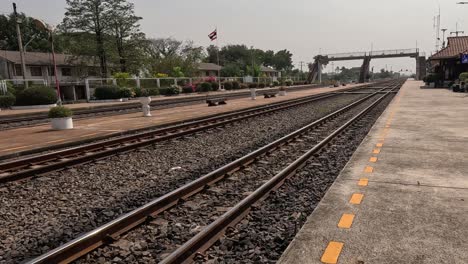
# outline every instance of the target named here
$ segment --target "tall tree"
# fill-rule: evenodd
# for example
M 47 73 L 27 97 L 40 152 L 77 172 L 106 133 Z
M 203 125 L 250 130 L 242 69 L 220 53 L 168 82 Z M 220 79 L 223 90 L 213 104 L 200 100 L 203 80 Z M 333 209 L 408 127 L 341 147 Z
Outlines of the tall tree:
M 142 19 L 142 17 L 136 16 L 134 12 L 134 4 L 123 0 L 109 0 L 111 7 L 111 18 L 110 22 L 111 32 L 114 37 L 119 60 L 120 66 L 122 72 L 127 72 L 127 66 L 128 55 L 131 54 L 133 49 L 141 48 L 140 43 L 146 39 L 144 33 L 140 32 L 140 26 L 138 22 Z
M 45 32 L 38 29 L 34 24 L 32 18 L 28 17 L 23 13 L 19 13 L 18 16 L 21 22 L 20 26 L 21 34 L 22 32 L 23 45 L 28 44 L 25 51 L 50 52 L 50 44 L 48 40 L 48 34 Z M 7 50 L 19 50 L 17 37 L 16 30 L 16 23 L 14 15 L 10 14 L 11 15 L 0 15 L 0 49 Z M 55 48 L 59 52 L 61 49 L 60 45 L 56 45 Z
M 65 17 L 61 26 L 61 28 L 67 32 L 82 32 L 93 33 L 95 37 L 97 51 L 96 53 L 100 60 L 101 76 L 106 78 L 108 75 L 107 64 L 107 60 L 104 39 L 106 31 L 109 30 L 112 14 L 112 5 L 106 0 L 66 0 L 67 5 L 66 10 Z
M 286 50 L 281 50 L 276 53 L 274 57 L 273 64 L 276 70 L 282 71 L 284 70 L 288 70 L 292 69 L 293 66 L 292 61 L 292 53 L 285 49 Z
M 151 48 L 150 50 L 152 66 L 152 73 L 162 73 L 177 77 L 181 71 L 186 76 L 194 76 L 197 70 L 197 65 L 204 57 L 203 47 L 194 45 L 192 41 L 184 42 L 170 38 L 165 38 L 163 39 L 151 39 Z

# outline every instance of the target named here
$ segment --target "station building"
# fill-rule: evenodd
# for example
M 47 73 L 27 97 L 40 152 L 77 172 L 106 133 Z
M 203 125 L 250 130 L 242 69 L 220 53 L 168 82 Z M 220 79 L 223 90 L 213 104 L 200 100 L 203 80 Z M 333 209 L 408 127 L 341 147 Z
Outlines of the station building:
M 57 66 L 57 75 L 64 101 L 73 101 L 86 99 L 86 92 L 84 80 L 86 78 L 98 76 L 100 70 L 98 62 L 91 58 L 78 57 L 64 54 L 55 54 Z M 35 52 L 25 52 L 25 61 L 26 67 L 25 78 L 36 83 L 42 83 L 46 85 L 55 86 L 55 80 L 52 55 L 51 53 Z M 23 84 L 23 76 L 20 53 L 19 51 L 14 51 L 0 50 L 0 77 L 11 81 L 17 84 Z
M 452 81 L 458 79 L 459 75 L 464 72 L 468 72 L 468 36 L 462 36 L 460 37 L 448 37 L 447 46 L 442 49 L 433 55 L 429 59 L 429 65 L 430 71 L 443 77 L 444 80 L 448 81 Z

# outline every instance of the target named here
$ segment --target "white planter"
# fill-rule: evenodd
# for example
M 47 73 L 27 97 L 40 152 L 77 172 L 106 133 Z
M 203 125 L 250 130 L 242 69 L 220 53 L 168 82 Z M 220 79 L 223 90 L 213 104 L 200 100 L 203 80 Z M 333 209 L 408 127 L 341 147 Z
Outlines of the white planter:
M 63 118 L 55 118 L 51 119 L 51 123 L 52 129 L 57 130 L 62 130 L 73 129 L 73 124 L 72 117 L 67 117 Z
M 279 91 L 279 96 L 286 96 L 286 91 Z

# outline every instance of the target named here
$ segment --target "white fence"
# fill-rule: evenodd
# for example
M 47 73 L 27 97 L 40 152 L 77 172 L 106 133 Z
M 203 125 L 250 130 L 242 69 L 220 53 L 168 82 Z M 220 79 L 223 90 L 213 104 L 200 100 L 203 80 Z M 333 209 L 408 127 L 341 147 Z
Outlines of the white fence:
M 219 78 L 214 76 L 212 77 L 196 77 L 190 78 L 186 77 L 178 78 L 139 78 L 121 79 L 109 78 L 105 79 L 95 78 L 85 78 L 86 94 L 88 102 L 94 96 L 94 92 L 97 87 L 105 85 L 117 85 L 123 87 L 146 88 L 165 88 L 174 85 L 183 87 L 189 85 L 193 85 L 210 80 L 217 82 L 236 81 L 240 83 L 273 83 L 274 81 L 290 79 L 294 81 L 301 81 L 299 77 L 285 77 L 281 78 L 275 77 L 221 77 Z
M 0 94 L 3 95 L 7 94 L 7 85 L 6 81 L 2 80 L 0 80 Z

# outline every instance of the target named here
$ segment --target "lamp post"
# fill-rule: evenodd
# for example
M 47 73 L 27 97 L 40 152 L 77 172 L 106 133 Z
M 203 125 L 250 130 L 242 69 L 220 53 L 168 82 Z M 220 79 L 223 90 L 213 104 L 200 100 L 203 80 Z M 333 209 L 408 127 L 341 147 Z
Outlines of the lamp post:
M 33 19 L 36 26 L 37 27 L 41 30 L 48 32 L 50 37 L 52 55 L 54 67 L 54 74 L 56 87 L 58 99 L 58 104 L 61 105 L 62 103 L 61 99 L 60 86 L 57 74 L 57 68 L 55 54 L 54 48 L 53 29 L 45 23 L 42 21 L 38 19 Z

